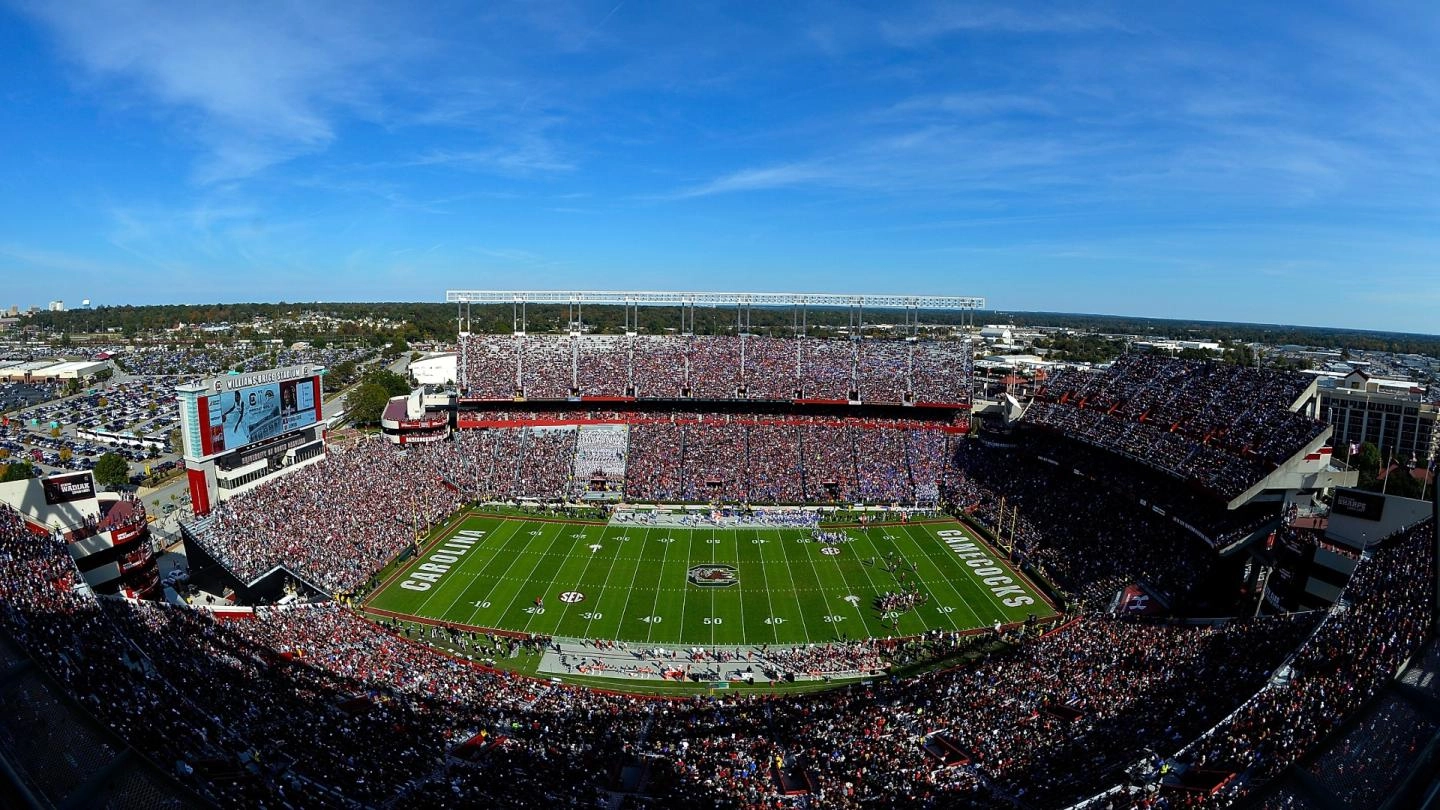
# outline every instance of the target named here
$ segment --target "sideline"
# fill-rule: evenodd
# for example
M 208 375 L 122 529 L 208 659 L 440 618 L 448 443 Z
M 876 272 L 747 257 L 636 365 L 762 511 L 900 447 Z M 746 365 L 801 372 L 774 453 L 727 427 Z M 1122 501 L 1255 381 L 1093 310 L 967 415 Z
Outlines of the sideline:
M 437 533 L 414 555 L 414 561 L 418 562 L 420 558 L 457 532 L 462 525 L 475 514 L 472 510 L 462 510 L 451 517 L 450 521 L 439 528 Z M 398 578 L 412 567 L 413 562 L 399 566 L 382 582 L 373 589 L 359 605 L 368 609 L 371 602 L 388 589 L 394 582 Z

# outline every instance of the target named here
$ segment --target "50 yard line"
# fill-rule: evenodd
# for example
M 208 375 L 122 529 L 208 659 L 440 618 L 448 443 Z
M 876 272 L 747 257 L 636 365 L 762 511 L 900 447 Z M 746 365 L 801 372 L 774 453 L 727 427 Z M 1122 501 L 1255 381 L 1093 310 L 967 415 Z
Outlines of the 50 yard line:
M 712 565 L 718 562 L 717 556 L 719 540 L 717 529 L 711 527 L 711 540 L 714 541 L 709 544 L 712 550 Z M 710 591 L 710 606 L 709 617 L 715 618 L 715 607 L 716 593 L 713 587 Z M 712 621 L 710 636 L 710 645 L 713 647 L 715 643 L 715 626 Z

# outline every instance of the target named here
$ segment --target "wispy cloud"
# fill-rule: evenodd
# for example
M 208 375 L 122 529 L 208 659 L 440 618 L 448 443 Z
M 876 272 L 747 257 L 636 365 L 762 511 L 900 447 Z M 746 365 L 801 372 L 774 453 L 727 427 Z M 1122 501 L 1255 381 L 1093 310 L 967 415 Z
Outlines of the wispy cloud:
M 892 195 L 921 192 L 943 198 L 989 191 L 1076 185 L 1077 177 L 1066 168 L 1087 157 L 1093 158 L 1109 146 L 1089 138 L 1060 139 L 1044 135 L 1025 135 L 1000 128 L 933 125 L 873 134 L 806 161 L 745 168 L 681 189 L 665 196 L 673 200 L 788 188 L 842 189 Z
M 564 172 L 574 169 L 575 165 L 557 155 L 555 146 L 547 139 L 524 139 L 521 143 L 501 145 L 477 149 L 432 149 L 412 159 L 401 162 L 405 166 L 446 166 L 464 170 L 513 175 L 525 175 Z
M 15 27 L 0 125 L 7 128 L 0 173 L 16 191 L 0 200 L 0 254 L 42 301 L 79 255 L 170 283 L 256 284 L 285 292 L 311 280 L 329 290 L 413 290 L 480 265 L 521 277 L 564 256 L 580 283 L 598 269 L 622 268 L 631 280 L 671 278 L 675 266 L 723 273 L 749 267 L 828 284 L 862 262 L 890 266 L 898 255 L 932 271 L 914 284 L 950 284 L 957 255 L 1023 271 L 1027 295 L 1065 296 L 1075 272 L 1106 273 L 1096 299 L 1145 286 L 1192 259 L 1214 262 L 1193 276 L 1292 281 L 1275 269 L 1315 276 L 1315 284 L 1255 291 L 1256 307 L 1289 307 L 1315 318 L 1357 278 L 1374 285 L 1405 272 L 1439 278 L 1433 246 L 1418 240 L 1440 228 L 1440 104 L 1440 14 L 1422 2 L 1397 15 L 1352 0 L 1308 6 L 1303 13 L 1253 4 L 1234 16 L 1183 4 L 989 3 L 935 0 L 839 5 L 818 0 L 742 7 L 566 0 L 506 6 L 458 3 L 381 5 L 382 0 L 280 0 L 187 4 L 158 0 L 0 0 L 36 25 Z M 56 253 L 16 258 L 17 245 L 49 245 Z M 1429 324 L 1434 313 L 1411 307 L 1409 317 Z
M 1099 12 L 1081 11 L 1029 4 L 963 4 L 940 2 L 926 7 L 911 16 L 897 15 L 902 18 L 884 22 L 878 29 L 890 43 L 906 46 L 923 45 L 944 37 L 967 32 L 1002 32 L 1026 34 L 1058 33 L 1071 34 L 1107 29 L 1124 30 L 1128 27 L 1115 18 Z
M 932 95 L 908 98 L 893 105 L 884 112 L 885 117 L 965 117 L 989 119 L 993 117 L 1016 114 L 1049 116 L 1058 114 L 1059 109 L 1056 103 L 1040 96 L 1015 93 L 971 91 L 967 92 Z
M 0 255 L 35 273 L 59 273 L 80 275 L 88 280 L 116 276 L 123 273 L 132 272 L 134 268 L 116 262 L 96 259 L 72 253 L 12 243 L 0 243 Z
M 817 165 L 794 164 L 746 169 L 723 175 L 712 180 L 680 190 L 664 196 L 671 199 L 684 199 L 739 192 L 760 191 L 804 185 L 837 183 L 844 173 Z
M 142 0 L 76 0 L 61 3 L 27 2 L 22 7 L 52 32 L 62 54 L 81 68 L 98 93 L 117 94 L 119 103 L 149 103 L 160 118 L 176 115 L 210 151 L 198 171 L 199 180 L 211 182 L 247 176 L 294 156 L 321 150 L 335 140 L 337 111 L 362 114 L 378 102 L 377 89 L 371 82 L 375 66 L 406 59 L 419 45 L 400 28 L 385 30 L 365 25 L 374 10 L 350 3 L 171 3 Z

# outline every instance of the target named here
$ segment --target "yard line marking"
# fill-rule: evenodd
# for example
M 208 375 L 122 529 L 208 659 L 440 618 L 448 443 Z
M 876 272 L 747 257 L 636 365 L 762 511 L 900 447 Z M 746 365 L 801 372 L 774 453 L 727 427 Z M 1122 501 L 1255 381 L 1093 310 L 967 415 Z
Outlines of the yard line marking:
M 663 575 L 664 566 L 668 553 L 668 549 L 674 543 L 662 543 L 662 557 L 658 569 L 659 575 Z M 652 604 L 652 608 L 649 615 L 651 617 L 655 617 L 655 611 L 658 607 L 661 590 L 657 582 L 657 586 L 655 592 L 655 600 Z M 647 622 L 646 642 L 648 645 L 653 634 L 654 622 Z
M 408 575 L 411 570 L 422 563 L 434 549 L 443 544 L 461 531 L 466 524 L 466 520 L 462 518 L 446 528 L 444 532 L 420 553 L 393 578 L 391 583 L 387 583 L 385 590 L 389 590 L 389 585 L 406 577 L 401 575 Z M 419 615 L 437 593 L 439 588 L 427 594 L 413 612 Z M 503 525 L 503 518 L 498 525 Z
M 770 636 L 775 636 L 775 643 L 780 644 L 780 625 L 775 623 L 775 598 L 770 592 L 770 566 L 765 563 L 765 550 L 766 543 L 760 543 L 759 548 L 763 550 L 758 552 L 760 556 L 760 581 L 765 582 L 765 602 L 770 605 Z M 760 533 L 757 529 L 755 533 L 756 539 L 760 539 Z M 736 547 L 736 556 L 740 556 L 740 549 Z M 740 602 L 744 603 L 743 593 Z M 744 586 L 743 581 L 740 585 Z
M 883 556 L 880 551 L 879 546 L 870 534 L 871 531 L 875 531 L 878 529 L 868 529 L 861 532 L 861 536 L 874 552 L 874 559 L 879 560 Z M 920 621 L 922 625 L 922 632 L 940 628 L 932 626 L 931 622 L 923 617 L 918 610 L 914 612 L 916 619 Z M 883 591 L 875 582 L 872 576 L 868 573 L 868 569 L 862 566 L 868 578 L 876 589 L 877 595 Z M 949 614 L 942 612 L 942 615 L 957 629 L 959 629 L 953 620 L 949 618 Z M 879 531 L 888 531 L 888 527 L 880 527 Z M 896 635 L 904 635 L 898 631 L 898 622 L 897 625 Z M 884 620 L 882 614 L 882 630 Z M 909 560 L 908 554 L 904 559 Z M 896 549 L 898 553 L 898 547 Z
M 412 612 L 416 614 L 448 621 L 449 609 L 438 617 L 424 611 L 429 603 L 446 588 L 442 585 L 426 596 L 425 600 Z M 494 530 L 489 532 L 477 542 L 475 546 L 486 547 L 489 543 L 505 526 L 506 521 L 502 519 Z M 447 574 L 447 580 L 444 585 L 449 585 L 448 577 L 458 573 L 462 570 L 469 571 L 468 559 L 461 563 L 457 563 Z M 428 559 L 428 553 L 416 558 L 416 565 L 420 564 L 424 559 Z M 491 553 L 481 567 L 488 564 L 497 554 Z M 445 542 L 441 541 L 432 546 L 431 553 Z M 461 588 L 461 596 L 468 589 L 467 585 Z M 453 608 L 458 599 L 452 601 L 450 607 Z M 518 526 L 510 533 L 513 537 L 514 531 L 518 531 Z M 457 527 L 456 535 L 462 529 Z M 476 549 L 472 545 L 472 551 Z M 462 522 L 461 526 L 466 525 Z
M 740 620 L 739 631 L 741 642 L 745 641 L 748 635 L 744 619 L 744 585 L 743 580 L 738 584 L 737 592 L 740 609 Z M 734 564 L 737 574 L 740 570 L 740 543 L 739 538 L 740 530 L 736 529 L 728 531 L 726 535 L 733 539 L 735 543 Z
M 442 615 L 446 621 L 448 620 L 457 603 L 465 596 L 476 575 L 470 572 L 471 564 L 475 557 L 471 557 L 462 560 L 455 568 L 451 570 L 450 574 L 470 574 L 472 579 L 471 583 L 468 583 L 461 587 L 456 597 L 451 602 Z M 500 525 L 494 532 L 490 532 L 477 544 L 478 548 L 472 546 L 472 552 L 479 551 L 487 551 L 490 553 L 486 557 L 485 563 L 480 565 L 481 568 L 496 556 L 498 555 L 500 548 L 503 548 L 503 543 L 493 544 L 491 542 L 499 532 L 499 529 L 504 527 L 504 521 Z M 513 537 L 514 530 L 510 533 Z
M 542 594 L 548 594 L 556 584 L 560 575 L 580 544 L 587 544 L 583 547 L 592 547 L 586 542 L 592 539 L 588 534 L 593 527 L 587 525 L 578 532 L 584 537 L 572 538 L 577 541 L 577 545 L 564 554 L 561 562 L 542 591 Z M 574 587 L 580 587 L 579 583 L 583 583 L 585 574 L 595 558 L 595 554 L 593 553 L 585 557 L 585 563 Z M 562 603 L 561 614 L 555 621 L 554 627 L 557 632 L 572 605 Z M 531 614 L 525 625 L 525 632 L 529 633 L 536 614 Z M 609 526 L 600 527 L 602 540 Z
M 945 620 L 951 624 L 953 629 L 960 630 L 965 629 L 952 618 L 952 614 L 938 610 L 939 606 L 933 590 L 930 586 L 930 581 L 919 577 L 918 566 L 916 566 L 915 574 L 918 585 L 923 586 L 930 598 L 930 600 L 936 604 L 937 610 Z M 891 534 L 890 529 L 898 527 L 890 526 L 885 526 L 876 528 L 884 533 L 882 536 L 886 536 L 895 552 L 900 555 L 903 561 L 908 562 L 912 562 L 917 555 L 913 553 L 908 553 L 901 550 L 897 541 L 900 535 L 905 533 L 895 534 Z M 918 556 L 924 558 L 933 565 L 933 561 L 925 554 L 923 550 L 917 546 Z M 969 604 L 964 595 L 956 591 L 961 603 L 969 609 Z M 922 623 L 929 629 L 930 622 L 921 617 L 917 610 L 916 615 L 921 618 Z M 941 571 L 941 579 L 944 579 L 948 584 L 949 580 L 945 576 L 943 571 Z M 878 544 L 874 544 L 872 540 L 872 544 L 876 545 L 878 551 Z M 913 538 L 911 538 L 913 546 Z
M 517 577 L 510 576 L 510 571 L 523 556 L 523 553 L 515 553 L 500 574 L 486 574 L 485 570 L 494 560 L 499 559 L 504 548 L 504 543 L 497 546 L 496 554 L 478 571 L 474 575 L 477 580 L 492 578 L 496 581 L 485 597 L 493 596 L 496 585 L 503 581 L 519 581 Z M 538 542 L 543 542 L 543 534 L 531 537 L 525 541 L 522 551 L 528 551 L 531 545 Z M 519 595 L 518 589 L 516 594 L 499 614 L 500 623 L 504 623 L 504 614 Z M 474 618 L 482 608 L 475 608 L 465 624 L 475 625 Z M 533 524 L 522 520 L 516 523 L 516 531 Z M 487 597 L 479 601 L 491 601 Z
M 618 553 L 612 562 L 599 594 L 595 597 L 597 607 L 602 601 L 606 591 L 610 586 L 615 564 L 619 559 Z M 628 593 L 633 591 L 635 578 L 641 566 L 637 565 L 632 574 L 630 589 L 627 593 L 626 601 L 620 610 L 620 620 L 622 624 L 617 627 L 616 633 L 617 637 L 623 630 L 623 621 L 625 614 L 628 609 L 629 599 Z M 594 622 L 593 613 L 592 618 L 587 621 L 583 638 L 589 638 L 590 629 Z M 649 528 L 645 528 L 645 536 L 641 539 L 642 549 L 644 540 L 648 538 Z M 617 538 L 616 542 L 618 546 L 620 542 Z M 629 529 L 622 529 L 623 532 Z
M 554 545 L 563 535 L 568 525 L 563 523 L 554 524 L 558 530 L 553 538 L 551 538 L 547 551 L 539 557 L 531 568 L 529 573 L 526 578 L 527 582 L 533 578 L 535 571 L 539 569 L 540 564 L 544 561 L 544 557 L 548 556 L 550 549 L 553 549 Z M 524 590 L 523 587 L 518 589 L 505 609 L 501 613 L 502 617 L 510 611 L 516 604 L 516 600 L 520 598 Z M 528 628 L 529 621 L 527 620 L 526 624 Z
M 836 615 L 836 610 L 830 604 L 831 593 L 824 586 L 823 580 L 813 558 L 814 556 L 808 550 L 808 546 L 812 545 L 821 546 L 817 543 L 810 542 L 801 544 L 807 549 L 802 555 L 809 566 L 814 577 L 813 580 L 825 599 L 826 615 Z M 827 643 L 837 640 L 835 637 L 839 632 L 832 622 L 830 637 L 821 640 Z M 843 576 L 840 582 L 844 583 Z M 844 586 L 848 589 L 848 583 Z
M 1007 554 L 982 537 L 969 526 L 957 522 L 953 527 L 964 532 L 966 538 L 988 553 L 994 560 L 998 567 L 1004 568 L 1017 584 L 1025 588 L 1025 593 L 1036 600 L 1029 608 L 1036 608 L 1028 611 L 1038 615 L 1048 610 L 1053 611 L 1039 587 L 1010 561 Z M 1001 616 L 1002 621 L 1007 624 L 1014 620 L 1008 611 L 1019 609 L 1007 607 L 989 588 L 978 588 L 984 593 L 987 600 Z M 935 541 L 943 545 L 943 540 L 935 536 Z
M 793 569 L 786 547 L 786 541 L 785 532 L 776 530 L 779 535 L 777 545 L 780 549 L 791 584 L 792 595 L 799 592 Z M 804 605 L 796 598 L 797 611 L 801 617 L 802 632 L 806 635 L 806 644 L 813 642 L 813 638 L 808 631 L 808 622 L 805 615 Z
M 716 616 L 715 609 L 716 592 L 712 588 L 709 595 L 710 597 L 710 608 L 708 616 L 712 617 Z M 718 542 L 709 544 L 712 551 L 712 557 L 711 564 L 718 562 L 717 558 Z M 710 643 L 712 647 L 715 643 L 715 626 L 712 624 L 710 628 Z M 712 526 L 710 539 L 718 541 L 718 536 L 716 536 L 716 531 Z
M 852 537 L 852 541 L 844 545 L 850 547 L 851 553 L 848 557 L 853 559 L 856 564 L 869 582 L 872 590 L 877 597 L 882 591 L 876 585 L 859 555 L 855 553 L 857 544 Z M 865 636 L 871 636 L 869 628 L 865 621 L 865 615 L 859 603 L 852 603 L 855 608 L 864 628 Z M 841 575 L 842 580 L 848 583 L 839 555 L 831 557 Z M 840 532 L 846 532 L 842 528 Z
M 687 570 L 694 564 L 693 543 L 696 531 L 692 529 L 687 532 L 684 545 L 686 550 L 684 565 Z M 685 627 L 684 620 L 692 594 L 688 593 L 682 594 L 681 605 L 681 614 L 678 633 L 680 633 L 678 644 L 684 644 Z
M 625 638 L 619 634 L 628 633 L 626 620 L 629 616 L 629 611 L 634 600 L 635 586 L 639 571 L 645 567 L 645 559 L 643 555 L 644 541 L 648 540 L 652 528 L 645 528 L 641 546 L 642 552 L 641 556 L 634 559 L 637 564 L 632 573 L 631 585 L 626 594 L 626 600 L 616 630 L 617 640 L 633 640 L 644 644 L 648 639 L 648 623 L 647 627 L 647 638 L 636 637 L 632 639 Z M 660 590 L 657 586 L 655 595 L 658 600 Z
M 920 557 L 924 559 L 939 575 L 939 580 L 944 582 L 973 618 L 975 627 L 984 627 L 984 623 L 975 611 L 969 600 L 946 573 L 924 549 L 917 538 L 910 531 L 911 527 L 907 525 L 900 527 L 900 534 L 909 540 L 919 553 Z M 932 581 L 919 578 L 917 570 L 917 579 L 930 593 L 931 599 L 935 598 L 934 590 L 930 586 Z M 942 613 L 958 630 L 960 627 L 949 614 Z M 939 543 L 938 537 L 927 535 L 926 539 L 933 543 Z

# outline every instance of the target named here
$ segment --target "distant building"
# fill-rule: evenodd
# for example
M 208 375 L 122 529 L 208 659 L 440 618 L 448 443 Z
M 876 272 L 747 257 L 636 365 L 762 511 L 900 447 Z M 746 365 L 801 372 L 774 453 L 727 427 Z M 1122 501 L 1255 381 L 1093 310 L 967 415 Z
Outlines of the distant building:
M 61 312 L 65 311 L 65 305 L 63 300 L 50 301 L 48 305 L 48 310 L 54 312 Z
M 1358 445 L 1369 442 L 1379 447 L 1384 455 L 1408 462 L 1411 456 L 1422 462 L 1435 456 L 1440 435 L 1436 423 L 1440 416 L 1440 406 L 1428 400 L 1425 389 L 1410 381 L 1380 378 L 1358 369 L 1328 385 L 1330 379 L 1321 379 L 1321 419 L 1335 427 L 1333 441 L 1338 445 Z
M 1047 368 L 1056 364 L 1037 355 L 1031 354 L 1017 354 L 1013 355 L 990 355 L 975 363 L 976 368 L 1015 370 L 1030 370 Z
M 453 352 L 433 354 L 414 361 L 409 366 L 409 372 L 420 385 L 454 385 L 457 379 L 457 355 Z
M 1133 344 L 1136 348 L 1167 352 L 1172 354 L 1176 354 L 1184 350 L 1197 350 L 1219 355 L 1222 350 L 1220 343 L 1213 341 L 1191 340 L 1154 339 L 1137 341 Z

